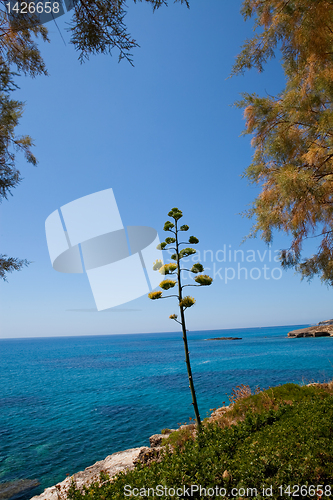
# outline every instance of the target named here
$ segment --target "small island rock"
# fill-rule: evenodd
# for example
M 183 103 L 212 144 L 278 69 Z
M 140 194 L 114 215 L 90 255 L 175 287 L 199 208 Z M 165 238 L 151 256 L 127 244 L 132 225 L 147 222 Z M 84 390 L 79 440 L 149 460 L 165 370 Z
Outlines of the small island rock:
M 242 338 L 234 337 L 219 337 L 217 338 L 209 338 L 204 340 L 242 340 Z

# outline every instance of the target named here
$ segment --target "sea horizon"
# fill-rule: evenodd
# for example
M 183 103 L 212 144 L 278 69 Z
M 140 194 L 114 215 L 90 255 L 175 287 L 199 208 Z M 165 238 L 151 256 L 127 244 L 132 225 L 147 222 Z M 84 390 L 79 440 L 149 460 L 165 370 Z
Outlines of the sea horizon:
M 18 339 L 22 340 L 27 339 L 35 339 L 58 338 L 66 338 L 89 337 L 100 337 L 122 335 L 138 335 L 161 334 L 166 334 L 181 333 L 181 329 L 178 330 L 168 331 L 155 332 L 157 331 L 145 332 L 139 332 L 117 333 L 107 333 L 71 335 L 62 335 L 42 336 L 10 337 L 0 337 L 0 340 L 11 340 Z M 246 330 L 267 328 L 294 327 L 303 327 L 314 326 L 319 323 L 308 323 L 300 324 L 295 324 L 268 325 L 262 326 L 244 327 L 222 328 L 198 330 L 192 330 L 194 332 L 216 331 L 233 330 Z M 191 332 L 191 330 L 186 331 Z

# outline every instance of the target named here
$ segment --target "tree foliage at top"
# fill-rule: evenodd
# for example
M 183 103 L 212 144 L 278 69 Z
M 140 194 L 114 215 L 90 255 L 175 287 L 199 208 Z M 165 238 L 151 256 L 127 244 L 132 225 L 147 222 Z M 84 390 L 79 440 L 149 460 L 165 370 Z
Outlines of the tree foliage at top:
M 255 17 L 255 35 L 245 42 L 233 68 L 232 75 L 242 73 L 245 69 L 256 68 L 261 71 L 268 60 L 274 57 L 277 51 L 281 51 L 282 63 L 286 78 L 286 85 L 280 95 L 261 97 L 255 94 L 244 94 L 238 106 L 245 108 L 246 128 L 244 133 L 253 135 L 254 159 L 244 174 L 251 182 L 261 186 L 261 191 L 247 214 L 256 219 L 251 236 L 259 232 L 267 243 L 271 242 L 274 229 L 284 231 L 292 237 L 291 246 L 280 253 L 283 267 L 295 267 L 303 277 L 310 279 L 317 274 L 329 285 L 333 285 L 333 63 L 333 1 L 326 0 L 244 0 L 241 12 L 245 18 Z M 304 240 L 310 237 L 318 238 L 317 254 L 302 260 L 301 253 Z
M 28 29 L 23 22 L 14 21 L 10 23 L 6 11 L 5 2 L 1 2 L 0 19 L 0 201 L 11 193 L 11 189 L 17 186 L 21 179 L 19 171 L 15 168 L 15 151 L 22 151 L 27 161 L 35 165 L 37 161 L 31 151 L 32 139 L 27 135 L 19 137 L 15 136 L 15 130 L 23 111 L 23 102 L 11 99 L 11 93 L 18 87 L 13 79 L 20 74 L 28 75 L 34 77 L 40 74 L 47 74 L 44 62 L 40 54 L 37 44 L 37 37 L 41 36 L 44 41 L 48 40 L 46 27 L 33 23 Z
M 15 131 L 23 112 L 24 102 L 13 99 L 11 94 L 17 88 L 16 77 L 23 74 L 33 77 L 43 74 L 47 76 L 47 71 L 37 43 L 40 38 L 44 41 L 48 41 L 47 28 L 39 23 L 37 18 L 30 14 L 19 14 L 13 17 L 9 18 L 7 11 L 6 0 L 0 0 L 0 204 L 3 199 L 7 199 L 12 189 L 18 185 L 22 179 L 17 164 L 16 154 L 21 151 L 29 163 L 36 165 L 37 161 L 32 152 L 33 141 L 30 135 L 16 136 Z M 131 50 L 139 45 L 131 36 L 124 22 L 126 7 L 124 0 L 81 0 L 74 2 L 74 8 L 71 12 L 72 16 L 72 21 L 69 29 L 71 33 L 71 42 L 79 53 L 79 57 L 81 61 L 88 59 L 90 54 L 109 53 L 114 49 L 118 49 L 120 59 L 126 58 L 132 65 L 132 57 Z M 14 270 L 18 270 L 29 263 L 25 260 L 21 260 L 0 254 L 0 278 L 6 280 L 6 274 Z M 143 0 L 151 4 L 154 11 L 163 5 L 168 6 L 167 0 Z M 175 0 L 182 3 L 189 7 L 188 0 Z M 132 0 L 136 3 L 141 0 Z
M 5 2 L 1 2 L 0 19 L 0 202 L 11 194 L 11 190 L 19 184 L 21 180 L 20 172 L 16 166 L 16 152 L 21 152 L 29 163 L 36 165 L 37 161 L 31 150 L 33 143 L 29 135 L 16 136 L 15 130 L 23 113 L 23 102 L 13 99 L 11 94 L 17 87 L 14 79 L 20 74 L 28 75 L 34 77 L 40 74 L 47 74 L 45 66 L 37 45 L 37 37 L 39 36 L 47 42 L 47 29 L 40 25 L 31 25 L 28 29 L 24 24 L 13 21 L 10 25 L 5 8 Z M 0 254 L 0 278 L 6 281 L 6 274 L 15 270 L 19 270 L 28 264 L 27 260 L 22 260 Z
M 119 55 L 119 60 L 126 58 L 132 65 L 132 50 L 140 45 L 129 33 L 124 21 L 127 10 L 127 6 L 125 0 L 80 0 L 75 3 L 72 20 L 70 26 L 71 38 L 71 42 L 79 52 L 79 59 L 82 61 L 89 58 L 90 54 L 111 53 L 111 49 L 118 49 Z M 145 2 L 151 4 L 154 11 L 163 6 L 168 6 L 168 0 L 133 0 L 134 3 Z M 189 7 L 189 0 L 175 0 L 175 2 L 179 2 Z

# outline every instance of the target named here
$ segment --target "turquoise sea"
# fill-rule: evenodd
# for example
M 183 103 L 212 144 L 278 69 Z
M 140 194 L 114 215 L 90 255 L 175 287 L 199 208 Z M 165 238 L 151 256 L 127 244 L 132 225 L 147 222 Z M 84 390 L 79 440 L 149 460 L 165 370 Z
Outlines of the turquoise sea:
M 72 474 L 117 451 L 149 444 L 148 437 L 166 427 L 174 427 L 189 420 L 193 415 L 186 371 L 181 333 L 15 339 L 0 339 L 0 482 L 23 479 L 38 479 L 41 485 L 29 493 L 28 498 Z M 209 409 L 226 404 L 233 388 L 241 384 L 264 388 L 287 382 L 299 382 L 324 381 L 333 378 L 333 338 L 310 338 L 290 339 L 286 337 L 289 330 L 308 325 L 229 330 L 189 332 L 189 345 L 194 380 L 201 416 L 205 417 Z M 205 341 L 208 337 L 240 336 L 243 340 Z

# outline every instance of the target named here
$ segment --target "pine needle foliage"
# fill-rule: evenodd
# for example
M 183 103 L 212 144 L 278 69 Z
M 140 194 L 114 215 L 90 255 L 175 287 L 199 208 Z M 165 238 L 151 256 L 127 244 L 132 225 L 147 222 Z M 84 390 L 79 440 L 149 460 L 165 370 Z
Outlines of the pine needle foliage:
M 10 257 L 6 255 L 0 255 L 0 278 L 5 281 L 7 281 L 7 273 L 9 273 L 16 270 L 17 271 L 21 269 L 22 267 L 30 265 L 29 264 L 29 262 L 25 259 L 21 260 L 16 258 Z
M 119 57 L 119 61 L 125 59 L 133 65 L 132 50 L 139 46 L 138 42 L 130 34 L 125 23 L 125 17 L 127 13 L 128 5 L 124 0 L 81 0 L 74 3 L 73 15 L 69 30 L 71 34 L 71 42 L 79 53 L 79 59 L 82 61 L 89 59 L 90 55 L 99 54 L 112 54 L 114 49 L 118 51 Z M 150 4 L 154 11 L 163 6 L 168 6 L 168 0 L 132 0 L 136 3 L 144 2 Z M 188 0 L 174 0 L 186 5 L 189 9 L 189 4 Z
M 260 233 L 265 242 L 271 243 L 274 230 L 283 231 L 291 237 L 290 247 L 281 252 L 282 267 L 294 267 L 304 278 L 309 279 L 318 274 L 322 281 L 333 286 L 333 82 L 333 2 L 329 0 L 244 0 L 242 8 L 243 17 L 255 19 L 255 35 L 245 42 L 232 71 L 233 75 L 243 73 L 246 69 L 255 68 L 262 72 L 265 64 L 280 50 L 286 81 L 285 87 L 279 95 L 261 97 L 256 94 L 243 93 L 243 99 L 236 104 L 243 109 L 246 122 L 245 134 L 251 134 L 254 151 L 253 161 L 244 174 L 250 182 L 261 186 L 261 192 L 246 215 L 256 218 L 250 237 Z M 302 258 L 302 248 L 305 240 L 311 237 L 317 238 L 318 244 L 316 253 L 308 258 Z
M 183 289 L 188 286 L 207 286 L 211 284 L 213 280 L 209 276 L 197 274 L 204 271 L 202 264 L 198 263 L 194 264 L 190 270 L 180 267 L 181 259 L 197 253 L 195 249 L 188 247 L 180 249 L 180 245 L 195 244 L 199 243 L 199 239 L 194 236 L 190 236 L 187 242 L 179 241 L 180 233 L 188 231 L 189 227 L 188 225 L 179 226 L 178 222 L 183 216 L 182 212 L 178 208 L 174 208 L 167 214 L 175 222 L 167 221 L 164 225 L 164 231 L 173 233 L 173 236 L 167 237 L 164 241 L 159 244 L 157 248 L 161 250 L 167 250 L 171 248 L 175 253 L 171 255 L 171 259 L 175 260 L 175 263 L 169 263 L 162 265 L 162 261 L 156 261 L 153 266 L 153 270 L 157 270 L 164 275 L 175 275 L 177 280 L 164 279 L 159 285 L 163 290 L 167 290 L 178 285 L 178 293 L 175 295 L 163 296 L 163 292 L 159 291 L 150 293 L 148 297 L 153 300 L 161 298 L 173 297 L 177 297 L 180 311 L 180 321 L 175 313 L 168 317 L 180 324 L 182 328 L 185 356 L 189 382 L 196 421 L 199 431 L 201 428 L 201 422 L 192 375 L 188 347 L 185 318 L 185 310 L 193 306 L 196 302 L 194 298 L 190 296 L 183 296 Z M 194 279 L 195 283 L 188 285 L 182 285 L 181 275 L 184 270 L 197 275 Z
M 36 166 L 37 160 L 32 151 L 33 141 L 29 135 L 16 136 L 16 129 L 22 116 L 24 103 L 11 97 L 14 92 L 18 88 L 14 79 L 20 74 L 34 77 L 41 74 L 47 75 L 46 68 L 37 46 L 37 38 L 47 41 L 47 30 L 44 26 L 32 25 L 28 29 L 23 19 L 10 22 L 6 11 L 5 2 L 0 2 L 0 202 L 12 195 L 12 191 L 22 180 L 17 164 L 17 153 L 22 153 L 28 163 Z M 0 279 L 7 281 L 7 274 L 13 271 L 21 269 L 29 264 L 28 260 L 11 257 L 0 253 Z

